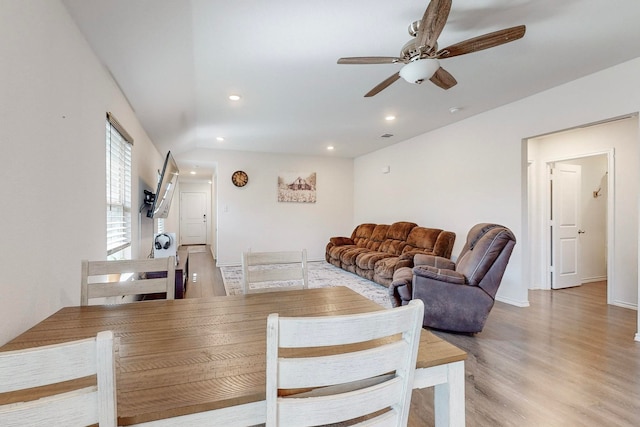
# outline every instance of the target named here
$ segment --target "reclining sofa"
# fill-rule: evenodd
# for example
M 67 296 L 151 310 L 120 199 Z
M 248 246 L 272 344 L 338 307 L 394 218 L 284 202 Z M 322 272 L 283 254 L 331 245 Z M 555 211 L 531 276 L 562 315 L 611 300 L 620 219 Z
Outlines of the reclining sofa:
M 449 258 L 455 241 L 455 233 L 431 228 L 421 227 L 412 222 L 397 222 L 390 225 L 367 223 L 358 225 L 353 231 L 350 237 L 332 237 L 326 247 L 325 260 L 338 267 L 367 279 L 388 287 L 392 283 L 394 271 L 402 267 L 413 267 L 413 257 L 418 253 Z

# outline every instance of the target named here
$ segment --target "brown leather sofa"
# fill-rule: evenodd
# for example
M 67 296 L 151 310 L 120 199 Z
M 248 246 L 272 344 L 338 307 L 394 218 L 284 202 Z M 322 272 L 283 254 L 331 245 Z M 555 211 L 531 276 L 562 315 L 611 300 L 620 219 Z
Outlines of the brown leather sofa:
M 396 270 L 389 292 L 393 306 L 406 305 L 411 299 L 421 299 L 424 303 L 424 313 L 423 326 L 455 332 L 474 333 L 482 331 L 488 315 L 494 304 L 495 297 L 516 241 L 515 236 L 508 228 L 495 224 L 482 223 L 474 226 L 468 234 L 465 245 L 455 263 L 449 259 L 427 255 L 415 255 L 414 268 L 403 268 Z
M 366 223 L 358 225 L 353 231 L 350 237 L 332 237 L 326 247 L 325 257 L 328 262 L 338 267 L 385 286 L 389 286 L 393 279 L 394 272 L 400 267 L 413 267 L 413 258 L 415 254 L 426 254 L 449 258 L 455 241 L 455 233 L 431 228 L 421 227 L 411 222 L 398 222 L 391 224 L 378 224 Z

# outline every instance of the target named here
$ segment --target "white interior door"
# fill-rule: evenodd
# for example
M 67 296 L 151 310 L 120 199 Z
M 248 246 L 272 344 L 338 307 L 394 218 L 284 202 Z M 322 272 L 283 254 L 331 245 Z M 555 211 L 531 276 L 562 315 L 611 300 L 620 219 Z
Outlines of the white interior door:
M 581 166 L 561 163 L 556 163 L 551 170 L 551 200 L 552 206 L 551 210 L 552 256 L 551 276 L 552 280 L 551 287 L 556 289 L 581 285 L 581 278 L 579 272 L 580 242 L 581 204 L 580 196 L 581 184 Z
M 207 218 L 206 193 L 202 192 L 181 192 L 180 199 L 180 228 L 181 244 L 185 245 L 200 244 L 206 244 Z

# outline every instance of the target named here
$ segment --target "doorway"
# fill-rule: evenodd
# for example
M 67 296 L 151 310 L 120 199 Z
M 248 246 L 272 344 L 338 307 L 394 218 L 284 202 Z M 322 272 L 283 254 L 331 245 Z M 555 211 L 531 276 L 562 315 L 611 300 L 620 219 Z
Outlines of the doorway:
M 211 244 L 212 223 L 211 219 L 212 203 L 211 186 L 208 182 L 190 181 L 185 181 L 180 184 L 180 216 L 179 220 L 180 230 L 180 245 L 207 245 Z
M 181 241 L 182 245 L 198 245 L 207 243 L 207 195 L 203 192 L 180 192 L 180 199 L 181 212 L 180 219 Z
M 573 159 L 566 159 L 547 163 L 549 174 L 549 216 L 548 239 L 550 243 L 549 266 L 550 289 L 560 289 L 595 282 L 607 282 L 607 261 L 608 235 L 607 231 L 608 207 L 608 154 L 596 154 Z
M 592 245 L 591 239 L 604 239 L 596 251 L 600 253 L 600 273 L 589 272 L 593 265 L 578 262 L 578 252 L 573 252 L 576 269 L 583 266 L 578 283 L 603 281 L 607 283 L 607 303 L 622 306 L 628 306 L 628 302 L 619 297 L 627 292 L 624 282 L 617 283 L 616 278 L 620 272 L 614 268 L 616 248 L 614 241 L 615 232 L 619 227 L 616 222 L 616 202 L 613 190 L 615 186 L 614 179 L 615 175 L 614 152 L 619 150 L 623 153 L 630 148 L 633 135 L 629 133 L 629 127 L 633 125 L 633 120 L 610 121 L 533 138 L 526 139 L 529 165 L 528 176 L 528 232 L 530 237 L 529 256 L 530 289 L 552 289 L 554 268 L 557 268 L 558 260 L 553 265 L 551 260 L 554 255 L 551 215 L 553 204 L 551 199 L 552 191 L 550 176 L 551 165 L 562 163 L 585 163 L 589 178 L 585 181 L 581 193 L 584 204 L 596 204 L 604 209 L 605 227 L 589 224 L 589 230 L 584 229 L 580 223 L 576 230 L 586 231 L 577 238 Z M 592 172 L 590 162 L 599 161 L 604 165 Z M 623 212 L 627 212 L 628 204 L 623 204 Z M 625 275 L 632 270 L 622 270 Z M 592 257 L 593 252 L 587 252 Z

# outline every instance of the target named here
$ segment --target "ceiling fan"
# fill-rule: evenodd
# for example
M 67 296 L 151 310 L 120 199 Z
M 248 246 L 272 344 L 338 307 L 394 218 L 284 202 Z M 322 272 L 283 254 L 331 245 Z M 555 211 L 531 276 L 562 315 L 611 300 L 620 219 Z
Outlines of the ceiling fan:
M 457 84 L 456 79 L 439 65 L 439 60 L 470 53 L 490 48 L 514 41 L 523 37 L 526 29 L 525 24 L 497 31 L 469 39 L 438 50 L 437 40 L 445 25 L 451 8 L 452 0 L 431 0 L 421 20 L 411 23 L 408 29 L 410 34 L 413 38 L 403 46 L 399 57 L 347 57 L 338 59 L 338 64 L 389 64 L 401 63 L 405 64 L 402 69 L 380 83 L 367 93 L 365 97 L 374 96 L 402 77 L 406 81 L 419 84 L 427 79 L 443 89 L 449 89 Z

